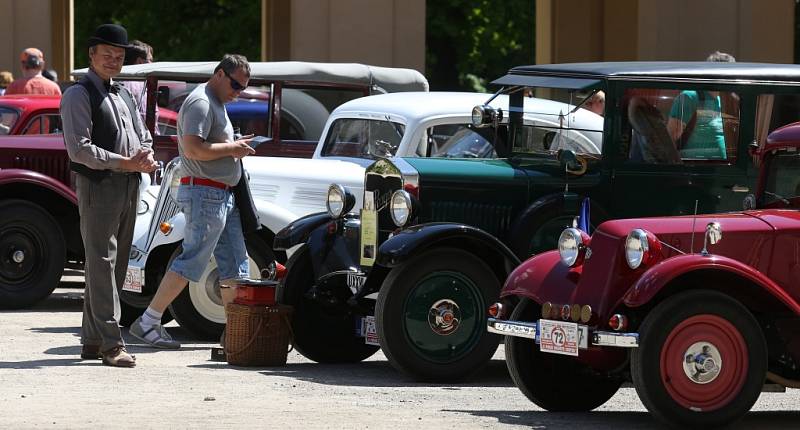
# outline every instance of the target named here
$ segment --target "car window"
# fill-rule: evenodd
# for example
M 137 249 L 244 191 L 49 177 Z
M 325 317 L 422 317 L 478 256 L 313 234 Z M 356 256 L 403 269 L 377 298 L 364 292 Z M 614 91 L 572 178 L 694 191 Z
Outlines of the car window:
M 520 130 L 520 134 L 515 140 L 514 152 L 531 153 L 551 153 L 560 150 L 571 150 L 578 154 L 601 154 L 601 149 L 597 144 L 602 141 L 602 117 L 596 114 L 588 113 L 598 118 L 597 128 L 576 130 L 572 129 L 568 126 L 561 127 L 557 123 L 539 120 L 526 120 L 524 125 Z
M 364 96 L 363 91 L 350 89 L 332 88 L 283 87 L 280 126 L 280 137 L 284 140 L 304 140 L 319 141 L 328 117 L 335 108 L 348 101 Z
M 782 202 L 789 206 L 797 207 L 798 198 L 800 198 L 800 154 L 794 151 L 778 152 L 770 161 L 768 172 L 765 183 L 763 200 L 765 205 L 769 205 L 776 202 Z
M 321 152 L 323 156 L 341 156 L 365 158 L 372 159 L 385 158 L 394 156 L 399 146 L 405 131 L 405 125 L 398 123 L 384 120 L 342 118 L 334 121 L 330 128 Z
M 702 89 L 692 90 L 635 88 L 626 90 L 621 101 L 619 115 L 623 122 L 622 139 L 622 149 L 628 162 L 652 164 L 676 164 L 715 161 L 733 162 L 737 155 L 740 124 L 740 97 L 737 93 Z
M 0 107 L 0 135 L 6 135 L 10 133 L 14 126 L 19 116 L 18 112 L 12 109 L 8 108 Z
M 32 134 L 62 134 L 61 119 L 59 114 L 42 114 L 36 116 L 30 121 L 21 134 L 31 135 Z
M 497 158 L 497 154 L 491 142 L 491 128 L 479 129 L 467 124 L 442 124 L 427 128 L 427 144 L 424 152 L 416 155 L 440 158 Z
M 757 144 L 761 145 L 765 142 L 768 135 L 776 129 L 794 122 L 800 120 L 800 95 L 796 94 L 762 94 L 757 99 L 755 132 Z

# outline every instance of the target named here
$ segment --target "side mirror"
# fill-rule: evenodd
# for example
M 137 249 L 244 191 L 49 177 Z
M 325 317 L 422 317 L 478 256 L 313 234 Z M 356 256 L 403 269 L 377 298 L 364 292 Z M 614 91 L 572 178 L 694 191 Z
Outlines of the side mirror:
M 169 87 L 165 86 L 159 86 L 157 93 L 157 102 L 158 106 L 166 108 L 168 106 L 170 98 L 170 91 Z
M 722 240 L 722 232 L 721 225 L 717 222 L 712 222 L 707 225 L 705 234 L 703 250 L 701 251 L 701 255 L 708 255 L 707 246 L 709 243 L 713 245 L 717 243 Z

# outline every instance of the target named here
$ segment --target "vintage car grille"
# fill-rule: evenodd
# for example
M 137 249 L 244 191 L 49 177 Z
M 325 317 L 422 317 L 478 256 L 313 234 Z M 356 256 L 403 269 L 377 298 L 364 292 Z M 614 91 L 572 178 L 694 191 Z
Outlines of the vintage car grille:
M 58 180 L 68 186 L 70 186 L 70 173 L 68 160 L 62 156 L 55 157 L 33 156 L 16 156 L 12 164 L 13 168 L 30 170 L 44 174 Z
M 477 227 L 495 236 L 500 237 L 509 231 L 512 217 L 512 206 L 467 202 L 434 201 L 429 203 L 428 210 L 422 212 L 429 214 L 430 218 L 421 222 L 458 222 Z
M 389 200 L 392 194 L 397 190 L 401 189 L 403 184 L 400 175 L 386 175 L 367 173 L 365 181 L 365 191 L 372 191 L 375 202 L 375 207 L 378 212 L 378 227 L 379 231 L 391 231 L 396 229 L 389 212 Z

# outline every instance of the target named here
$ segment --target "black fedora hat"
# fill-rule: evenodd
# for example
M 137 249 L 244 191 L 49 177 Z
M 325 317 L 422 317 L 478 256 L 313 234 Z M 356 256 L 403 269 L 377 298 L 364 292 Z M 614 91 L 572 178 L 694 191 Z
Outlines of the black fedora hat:
M 104 24 L 97 27 L 93 36 L 88 39 L 88 46 L 91 47 L 100 44 L 105 44 L 127 49 L 131 47 L 128 43 L 128 37 L 126 29 L 120 25 L 112 24 Z

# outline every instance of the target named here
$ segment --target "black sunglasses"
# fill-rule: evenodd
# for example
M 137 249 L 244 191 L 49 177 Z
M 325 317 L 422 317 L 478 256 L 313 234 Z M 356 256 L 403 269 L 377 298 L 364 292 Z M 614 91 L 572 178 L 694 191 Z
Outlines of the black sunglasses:
M 246 87 L 241 85 L 238 81 L 233 78 L 229 73 L 223 70 L 223 73 L 229 78 L 231 87 L 234 91 L 241 91 L 245 89 Z

